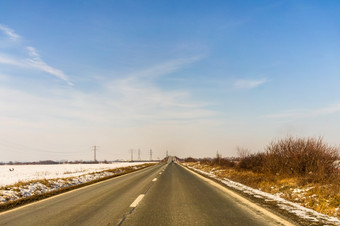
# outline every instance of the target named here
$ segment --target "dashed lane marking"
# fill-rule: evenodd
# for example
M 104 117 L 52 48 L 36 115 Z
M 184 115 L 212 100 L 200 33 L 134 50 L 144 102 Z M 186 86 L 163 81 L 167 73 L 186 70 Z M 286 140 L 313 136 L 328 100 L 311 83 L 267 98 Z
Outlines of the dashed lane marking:
M 135 208 L 143 198 L 145 195 L 146 194 L 142 194 L 140 195 L 136 198 L 136 200 L 129 206 Z
M 157 181 L 157 178 L 154 178 L 152 181 L 155 182 L 153 181 Z

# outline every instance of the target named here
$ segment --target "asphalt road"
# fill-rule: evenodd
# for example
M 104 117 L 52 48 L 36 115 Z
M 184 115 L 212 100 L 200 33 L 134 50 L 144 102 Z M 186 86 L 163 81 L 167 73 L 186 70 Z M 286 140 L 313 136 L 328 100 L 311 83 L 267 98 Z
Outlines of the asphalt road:
M 143 170 L 69 192 L 6 212 L 0 214 L 0 225 L 281 225 L 286 223 L 263 213 L 256 208 L 250 207 L 247 203 L 228 193 L 197 176 L 175 163 L 157 165 Z

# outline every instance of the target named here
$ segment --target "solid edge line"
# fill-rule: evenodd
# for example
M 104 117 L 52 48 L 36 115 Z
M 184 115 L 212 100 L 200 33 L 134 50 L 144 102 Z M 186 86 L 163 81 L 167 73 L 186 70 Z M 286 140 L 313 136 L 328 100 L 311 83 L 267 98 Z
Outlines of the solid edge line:
M 143 194 L 139 195 L 136 199 L 136 200 L 129 206 L 133 208 L 137 207 L 137 206 L 141 200 L 142 200 L 145 195 L 146 194 Z
M 121 175 L 105 180 L 101 181 L 88 185 L 78 188 L 68 191 L 43 199 L 17 207 L 17 208 L 10 209 L 6 211 L 0 212 L 0 216 L 5 214 L 19 210 L 30 206 L 35 205 L 39 203 L 47 201 L 58 197 L 61 196 L 84 189 L 107 182 L 126 176 L 134 174 L 140 172 L 144 171 L 142 170 L 150 169 L 150 167 L 155 167 L 159 164 L 156 164 L 156 165 L 144 168 L 145 169 L 138 170 L 125 174 Z
M 213 186 L 219 189 L 235 198 L 239 200 L 244 204 L 254 210 L 259 211 L 265 215 L 282 224 L 288 226 L 293 226 L 294 224 L 282 218 L 267 210 L 253 202 L 252 202 L 233 191 L 217 183 L 211 179 L 203 176 L 192 170 L 180 164 L 177 164 L 198 177 L 203 180 L 207 182 Z

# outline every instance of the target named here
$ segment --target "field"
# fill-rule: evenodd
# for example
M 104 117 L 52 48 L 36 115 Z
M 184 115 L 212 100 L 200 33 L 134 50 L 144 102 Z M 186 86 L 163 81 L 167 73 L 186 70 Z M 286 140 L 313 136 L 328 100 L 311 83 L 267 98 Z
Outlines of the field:
M 3 210 L 44 198 L 80 187 L 89 184 L 104 180 L 140 169 L 147 167 L 156 163 L 140 162 L 120 162 L 122 163 L 100 164 L 69 164 L 47 165 L 4 165 L 0 167 L 0 211 Z
M 146 163 L 144 162 L 116 162 L 118 163 L 102 164 L 67 164 L 45 165 L 0 165 L 0 187 L 14 184 L 20 182 L 27 182 L 35 180 L 50 179 L 62 178 L 71 177 L 76 177 L 80 176 L 84 174 L 88 174 L 107 170 L 112 169 L 124 167 L 138 165 Z

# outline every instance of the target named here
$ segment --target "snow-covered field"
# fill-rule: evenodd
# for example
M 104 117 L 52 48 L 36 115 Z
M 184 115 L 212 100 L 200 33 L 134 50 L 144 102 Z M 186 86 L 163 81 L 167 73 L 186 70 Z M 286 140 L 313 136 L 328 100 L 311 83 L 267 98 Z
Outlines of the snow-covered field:
M 105 170 L 137 165 L 143 164 L 146 162 L 116 162 L 118 163 L 104 164 L 67 164 L 45 165 L 0 165 L 0 187 L 14 184 L 20 181 L 24 182 L 42 179 L 50 179 L 72 177 L 77 177 L 86 174 L 103 171 Z
M 134 170 L 144 166 L 141 165 L 149 162 L 124 162 L 122 163 L 100 164 L 71 164 L 49 165 L 12 165 L 0 166 L 0 188 L 0 204 L 6 202 L 19 200 L 23 198 L 46 193 L 58 190 L 62 188 L 69 187 L 112 176 L 126 172 L 125 171 L 124 167 L 133 166 Z
M 230 180 L 226 178 L 219 178 L 212 172 L 208 172 L 192 167 L 188 165 L 184 164 L 189 168 L 199 173 L 218 180 L 229 187 L 233 188 L 240 191 L 257 198 L 262 199 L 267 202 L 277 205 L 281 209 L 285 210 L 301 218 L 324 225 L 340 225 L 340 219 L 322 214 L 311 209 L 302 206 L 296 203 L 288 201 L 276 195 L 274 195 L 255 189 L 234 181 Z

